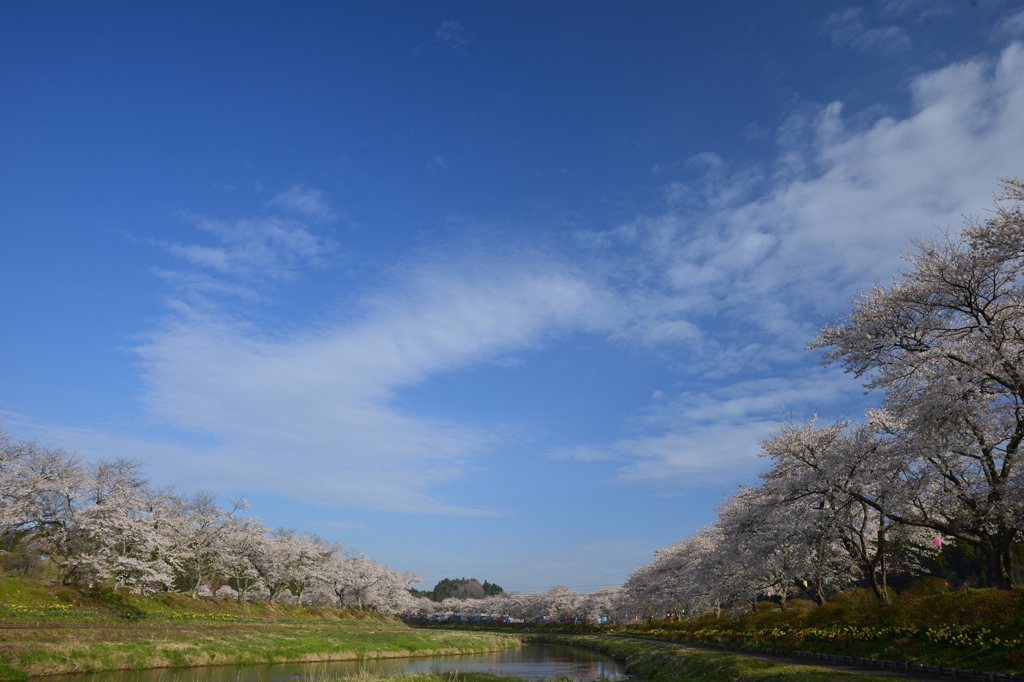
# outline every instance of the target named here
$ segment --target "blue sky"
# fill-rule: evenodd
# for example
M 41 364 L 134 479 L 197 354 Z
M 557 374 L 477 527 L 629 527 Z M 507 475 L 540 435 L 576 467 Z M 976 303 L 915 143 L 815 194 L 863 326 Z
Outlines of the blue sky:
M 759 472 L 758 444 L 784 415 L 856 416 L 873 397 L 803 347 L 824 319 L 845 312 L 857 291 L 900 271 L 899 252 L 916 240 L 985 213 L 1000 176 L 1024 173 L 1024 3 L 1005 0 L 884 0 L 861 5 L 838 2 L 624 3 L 20 3 L 0 9 L 0 414 L 8 432 L 89 456 L 136 456 L 157 483 L 247 496 L 268 523 L 318 532 L 427 580 L 466 575 L 529 591 L 562 583 L 585 591 L 620 581 L 651 553 L 711 520 L 722 495 Z

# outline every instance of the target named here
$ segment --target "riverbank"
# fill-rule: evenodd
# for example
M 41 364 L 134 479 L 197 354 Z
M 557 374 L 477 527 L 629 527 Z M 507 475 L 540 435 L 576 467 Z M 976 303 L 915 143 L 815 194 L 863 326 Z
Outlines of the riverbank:
M 785 611 L 771 601 L 759 601 L 756 609 L 734 616 L 723 610 L 720 614 L 708 613 L 692 618 L 598 625 L 550 622 L 540 624 L 422 623 L 426 627 L 473 627 L 489 631 L 513 631 L 522 634 L 627 634 L 686 644 L 717 646 L 735 650 L 763 648 L 895 661 L 923 665 L 1017 674 L 1024 674 L 1024 590 L 1004 591 L 981 589 L 952 592 L 941 579 L 922 579 L 899 595 L 893 594 L 890 605 L 879 604 L 872 591 L 856 588 L 834 596 L 822 607 L 804 600 L 790 600 Z
M 0 575 L 0 680 L 18 680 L 41 675 L 213 665 L 254 665 L 272 663 L 317 662 L 485 653 L 518 646 L 520 639 L 515 633 L 416 630 L 387 615 L 323 606 L 317 607 L 211 598 L 192 599 L 184 594 L 167 593 L 145 596 L 109 590 L 80 590 L 39 581 Z
M 610 656 L 624 665 L 627 671 L 649 682 L 677 682 L 681 680 L 727 680 L 731 682 L 825 682 L 840 680 L 851 682 L 875 682 L 892 678 L 763 659 L 737 654 L 697 650 L 666 642 L 613 637 L 605 635 L 529 635 L 529 641 L 563 644 L 591 649 Z
M 733 648 L 771 648 L 911 662 L 948 667 L 1018 673 L 1024 672 L 1024 591 L 1005 592 L 991 589 L 950 592 L 940 580 L 926 578 L 892 599 L 889 605 L 880 605 L 869 590 L 855 589 L 835 596 L 828 604 L 821 606 L 794 599 L 784 611 L 769 602 L 761 602 L 758 609 L 733 618 L 724 613 L 719 618 L 710 613 L 696 619 L 630 624 L 619 629 L 624 633 Z
M 484 653 L 514 647 L 520 642 L 517 636 L 496 633 L 413 630 L 399 623 L 218 623 L 207 622 L 186 624 L 37 624 L 5 625 L 0 628 L 0 680 L 20 680 L 30 676 L 122 670 L 215 665 L 250 665 L 293 662 L 315 662 Z
M 384 614 L 322 606 L 304 606 L 208 598 L 192 599 L 182 594 L 161 594 L 148 597 L 112 591 L 82 591 L 38 581 L 1 577 L 0 582 L 0 680 L 17 680 L 39 675 L 219 665 L 250 665 L 475 653 L 500 650 L 516 646 L 520 638 L 513 633 L 430 631 L 412 629 Z

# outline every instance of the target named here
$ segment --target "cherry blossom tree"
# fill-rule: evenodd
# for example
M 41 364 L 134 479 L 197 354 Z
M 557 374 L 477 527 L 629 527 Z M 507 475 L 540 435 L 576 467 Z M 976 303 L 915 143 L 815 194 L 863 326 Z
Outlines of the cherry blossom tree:
M 167 493 L 150 489 L 146 480 L 141 477 L 141 463 L 130 459 L 98 460 L 88 467 L 83 503 L 78 511 L 78 522 L 82 543 L 81 553 L 67 560 L 76 563 L 76 571 L 80 580 L 84 578 L 91 582 L 100 582 L 112 577 L 115 587 L 125 587 L 133 591 L 150 592 L 169 589 L 174 580 L 173 570 L 166 560 L 173 539 L 167 528 L 173 523 L 171 499 Z
M 743 565 L 730 561 L 719 526 L 713 524 L 698 530 L 695 534 L 668 547 L 656 550 L 654 560 L 634 570 L 623 585 L 616 600 L 615 615 L 617 620 L 644 620 L 675 615 L 694 614 L 712 611 L 719 612 L 727 594 L 735 592 L 735 582 L 746 580 L 745 575 L 736 575 L 735 570 Z
M 1024 277 L 1024 182 L 1006 178 L 992 218 L 968 224 L 962 232 L 920 242 L 905 257 L 910 269 L 888 287 L 877 286 L 862 295 L 848 316 L 823 328 L 811 347 L 825 348 L 824 362 L 842 362 L 848 371 L 867 379 L 866 387 L 885 391 L 885 399 L 876 419 L 893 438 L 891 450 L 904 464 L 902 475 L 912 496 L 904 509 L 894 512 L 867 498 L 865 503 L 901 524 L 927 528 L 981 549 L 997 587 L 1014 588 L 1012 544 L 1020 536 L 1024 497 L 1020 447 L 1024 437 Z
M 290 585 L 294 576 L 294 567 L 296 560 L 295 531 L 291 529 L 283 529 L 279 528 L 268 535 L 264 535 L 257 543 L 251 556 L 252 563 L 269 595 L 268 600 L 272 605 Z
M 0 530 L 4 547 L 9 550 L 22 538 L 31 527 L 34 515 L 32 509 L 36 485 L 28 459 L 33 455 L 34 444 L 13 439 L 5 432 L 0 423 L 0 481 L 4 482 L 0 488 Z
M 202 588 L 207 587 L 220 571 L 220 544 L 227 534 L 237 513 L 248 508 L 248 503 L 242 498 L 233 499 L 231 510 L 222 508 L 211 493 L 202 490 L 191 497 L 176 499 L 174 506 L 176 511 L 172 516 L 174 522 L 171 530 L 174 539 L 168 554 L 168 562 L 175 568 L 177 582 L 195 599 Z
M 615 607 L 622 589 L 615 586 L 604 586 L 589 594 L 583 595 L 578 612 L 590 619 L 595 620 L 603 618 L 610 619 L 615 617 Z
M 81 565 L 77 559 L 85 548 L 79 521 L 79 510 L 83 503 L 84 489 L 88 478 L 80 459 L 58 449 L 42 448 L 31 442 L 18 443 L 12 462 L 12 480 L 4 480 L 9 518 L 6 531 L 9 536 L 22 542 L 30 541 L 43 549 L 58 565 L 60 583 L 69 584 L 76 582 Z
M 802 508 L 805 515 L 811 515 L 820 533 L 837 539 L 862 577 L 868 581 L 880 602 L 888 603 L 887 575 L 892 570 L 914 572 L 920 568 L 919 559 L 926 552 L 927 534 L 922 529 L 897 523 L 892 517 L 902 514 L 913 494 L 902 474 L 903 464 L 892 452 L 888 441 L 878 436 L 870 423 L 852 427 L 846 420 L 819 426 L 816 417 L 803 424 L 784 422 L 775 436 L 763 443 L 763 455 L 772 459 L 773 465 L 762 477 L 787 505 Z M 834 586 L 843 573 L 838 569 L 832 577 Z
M 741 487 L 719 510 L 719 531 L 730 540 L 721 545 L 723 586 L 732 587 L 722 595 L 726 602 L 752 602 L 758 594 L 770 592 L 778 597 L 784 609 L 788 598 L 802 592 L 800 585 L 809 578 L 815 582 L 827 576 L 820 575 L 834 556 L 835 548 L 802 506 L 789 504 L 772 488 L 763 486 L 752 488 Z
M 219 555 L 219 565 L 229 585 L 235 592 L 236 599 L 240 602 L 246 600 L 247 596 L 257 590 L 263 582 L 256 565 L 269 529 L 259 519 L 247 517 L 236 516 L 228 526 L 218 543 Z
M 292 538 L 289 590 L 295 595 L 300 606 L 303 602 L 303 596 L 308 589 L 326 581 L 326 569 L 332 558 L 339 554 L 342 549 L 340 543 L 332 543 L 316 535 L 308 534 L 303 534 Z

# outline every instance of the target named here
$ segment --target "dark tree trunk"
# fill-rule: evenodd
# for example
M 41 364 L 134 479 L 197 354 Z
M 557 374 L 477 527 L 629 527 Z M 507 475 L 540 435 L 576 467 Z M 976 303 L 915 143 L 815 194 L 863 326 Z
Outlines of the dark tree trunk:
M 878 572 L 880 577 L 879 586 L 881 591 L 880 602 L 888 606 L 890 602 L 887 586 L 887 575 L 888 571 L 887 554 L 887 544 L 884 526 L 878 533 Z
M 818 605 L 821 606 L 825 605 L 826 599 L 823 580 L 821 577 L 816 580 L 815 591 L 815 599 Z
M 998 534 L 983 538 L 980 544 L 989 570 L 990 579 L 996 588 L 1003 590 L 1015 590 L 1014 560 L 1012 552 L 1012 543 L 1016 533 L 1002 530 Z

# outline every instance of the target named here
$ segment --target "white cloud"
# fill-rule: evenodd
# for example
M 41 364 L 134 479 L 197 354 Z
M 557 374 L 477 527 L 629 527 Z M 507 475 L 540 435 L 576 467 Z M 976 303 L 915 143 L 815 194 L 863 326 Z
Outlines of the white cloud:
M 448 167 L 446 158 L 442 155 L 436 155 L 426 162 L 426 169 L 434 174 L 447 170 Z
M 273 279 L 291 276 L 299 268 L 307 264 L 321 264 L 326 256 L 332 252 L 333 246 L 330 241 L 313 233 L 303 222 L 271 216 L 230 220 L 215 220 L 196 214 L 184 212 L 183 216 L 196 227 L 216 239 L 216 245 L 206 245 L 175 243 L 167 245 L 168 251 L 191 264 L 224 275 L 244 279 Z
M 801 377 L 754 380 L 726 385 L 711 391 L 699 393 L 684 392 L 665 405 L 654 404 L 635 420 L 634 428 L 643 432 L 636 437 L 622 439 L 606 445 L 586 445 L 557 450 L 551 454 L 554 458 L 588 461 L 620 461 L 619 476 L 624 481 L 676 487 L 691 487 L 733 482 L 739 478 L 750 477 L 761 465 L 758 455 L 760 442 L 771 435 L 783 414 L 792 411 L 812 412 L 821 407 L 832 407 L 860 394 L 860 388 L 837 371 L 821 372 L 814 371 Z
M 1014 13 L 1008 14 L 1001 19 L 997 25 L 993 35 L 998 39 L 1006 40 L 1024 37 L 1024 8 Z
M 901 27 L 892 25 L 870 28 L 866 27 L 863 20 L 863 12 L 861 8 L 847 8 L 830 14 L 824 21 L 824 29 L 835 45 L 849 47 L 860 52 L 887 55 L 892 55 L 904 52 L 910 49 L 912 42 L 906 31 Z
M 767 343 L 807 338 L 809 314 L 834 314 L 847 308 L 856 289 L 890 278 L 902 267 L 899 255 L 913 240 L 935 234 L 936 226 L 959 228 L 965 215 L 977 215 L 990 205 L 998 177 L 1019 174 L 1024 166 L 1024 49 L 1014 43 L 994 62 L 970 60 L 919 76 L 910 85 L 913 110 L 905 119 L 882 118 L 867 126 L 851 125 L 838 102 L 822 108 L 787 134 L 770 181 L 748 171 L 732 173 L 716 164 L 708 174 L 713 182 L 701 202 L 672 206 L 660 215 L 644 215 L 609 232 L 579 235 L 580 244 L 598 250 L 615 251 L 616 265 L 647 285 L 646 301 L 662 294 L 664 308 L 693 323 L 695 314 L 754 323 Z M 750 343 L 757 335 L 745 334 L 743 343 Z
M 294 212 L 308 219 L 321 222 L 326 222 L 334 220 L 336 216 L 320 189 L 308 188 L 300 183 L 273 198 L 266 205 L 270 207 L 277 207 Z
M 431 490 L 464 474 L 471 461 L 492 447 L 495 434 L 439 419 L 423 418 L 394 406 L 397 391 L 436 375 L 539 346 L 561 330 L 594 328 L 605 323 L 603 295 L 581 275 L 544 264 L 534 266 L 494 261 L 459 266 L 449 261 L 440 266 L 426 265 L 409 274 L 402 283 L 364 303 L 363 310 L 347 321 L 281 338 L 263 336 L 245 324 L 180 305 L 179 310 L 137 350 L 142 360 L 146 385 L 145 401 L 152 415 L 181 430 L 205 434 L 220 444 L 207 452 L 206 475 L 229 477 L 237 485 L 278 490 L 320 502 L 392 509 L 452 511 L 456 508 L 432 497 Z
M 890 25 L 863 30 L 861 34 L 854 38 L 850 44 L 856 50 L 867 53 L 874 53 L 886 55 L 896 54 L 908 51 L 912 45 L 912 41 L 905 29 L 897 26 Z
M 1014 43 L 993 63 L 978 58 L 918 76 L 909 86 L 914 108 L 904 119 L 882 118 L 867 126 L 851 125 L 838 102 L 822 108 L 785 136 L 774 178 L 765 189 L 753 175 L 749 185 L 716 162 L 707 175 L 728 189 L 723 196 L 708 192 L 703 211 L 694 204 L 672 204 L 664 214 L 643 216 L 612 231 L 578 237 L 587 248 L 613 251 L 618 267 L 646 286 L 643 302 L 692 325 L 696 355 L 688 360 L 726 378 L 740 371 L 790 371 L 805 353 L 800 350 L 826 316 L 846 312 L 857 290 L 890 278 L 903 267 L 898 255 L 917 239 L 934 235 L 937 228 L 959 228 L 965 215 L 980 215 L 991 202 L 999 177 L 1024 172 L 1024 48 Z M 860 387 L 851 379 L 807 380 L 790 385 L 755 382 L 731 386 L 709 395 L 685 395 L 657 419 L 639 424 L 639 435 L 604 445 L 591 445 L 560 451 L 557 456 L 624 461 L 621 476 L 628 480 L 699 483 L 724 479 L 756 466 L 757 441 L 774 426 L 782 409 L 810 411 L 855 400 Z M 730 200 L 755 192 L 755 199 Z M 735 398 L 720 395 L 737 389 Z
M 434 37 L 435 43 L 456 49 L 463 48 L 471 41 L 472 35 L 470 31 L 459 22 L 449 20 L 443 22 L 435 32 Z
M 952 14 L 953 6 L 951 0 L 882 0 L 881 4 L 880 13 L 883 17 L 901 17 L 913 14 L 920 19 Z

